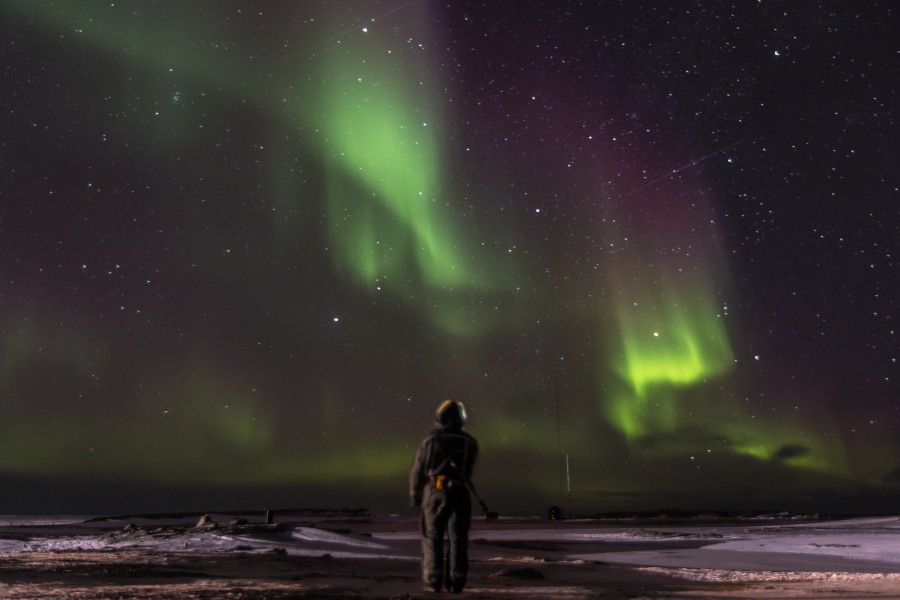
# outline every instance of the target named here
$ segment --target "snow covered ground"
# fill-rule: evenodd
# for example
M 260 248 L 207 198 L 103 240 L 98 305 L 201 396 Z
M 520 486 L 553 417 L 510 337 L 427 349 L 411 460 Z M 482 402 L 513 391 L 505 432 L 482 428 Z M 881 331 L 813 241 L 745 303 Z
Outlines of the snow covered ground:
M 474 577 L 470 588 L 484 597 L 544 597 L 552 589 L 557 597 L 597 597 L 614 589 L 661 590 L 659 598 L 668 596 L 680 580 L 693 591 L 713 588 L 718 597 L 764 598 L 774 583 L 784 598 L 803 588 L 805 597 L 836 598 L 843 592 L 888 598 L 900 585 L 900 516 L 838 520 L 615 520 L 477 519 L 470 535 Z M 278 559 L 309 570 L 310 576 L 320 577 L 327 563 L 330 575 L 309 591 L 338 584 L 363 594 L 400 594 L 415 590 L 420 546 L 417 521 L 412 517 L 378 516 L 325 518 L 283 517 L 273 525 L 235 520 L 233 515 L 209 515 L 215 524 L 197 528 L 197 517 L 126 517 L 95 519 L 61 516 L 0 518 L 0 566 L 23 581 L 0 591 L 14 598 L 68 597 L 86 567 L 106 574 L 122 568 L 131 577 L 142 569 L 148 579 L 169 561 L 196 562 L 205 579 L 179 582 L 188 590 L 217 584 L 225 589 L 297 590 L 296 571 L 282 571 Z M 64 560 L 83 565 L 75 569 L 68 567 L 75 581 L 60 584 L 58 562 Z M 223 571 L 219 560 L 235 561 L 236 569 Z M 130 581 L 122 594 L 136 594 Z
M 624 564 L 636 564 L 665 567 L 709 567 L 713 565 L 723 568 L 747 570 L 789 570 L 794 569 L 820 571 L 845 570 L 855 572 L 900 572 L 900 518 L 864 518 L 830 522 L 820 522 L 754 527 L 717 527 L 713 529 L 693 529 L 683 534 L 688 537 L 707 535 L 721 536 L 711 543 L 695 549 L 674 551 L 662 548 L 635 552 L 607 552 L 595 554 L 574 554 L 573 558 Z
M 575 551 L 566 554 L 565 559 L 664 567 L 700 567 L 723 563 L 748 563 L 740 568 L 801 565 L 867 571 L 900 571 L 900 516 L 841 520 L 781 523 L 770 525 L 744 522 L 695 525 L 681 523 L 626 526 L 592 521 L 541 522 L 539 526 L 515 520 L 484 521 L 473 529 L 470 538 L 484 544 L 535 543 L 565 544 Z M 55 535 L 50 530 L 84 523 L 84 517 L 0 517 L 0 536 L 5 528 L 47 528 L 50 535 L 20 536 L 16 539 L 0 539 L 0 552 L 64 550 L 145 549 L 161 551 L 232 551 L 263 552 L 278 548 L 291 555 L 316 556 L 327 553 L 336 558 L 415 558 L 418 554 L 418 531 L 411 528 L 363 533 L 300 525 L 269 531 L 225 527 L 202 529 L 183 524 L 166 526 L 153 523 L 135 526 L 129 531 L 112 530 L 106 533 Z M 578 552 L 597 543 L 611 549 L 600 552 Z M 672 549 L 683 542 L 697 542 L 697 547 Z M 639 543 L 641 550 L 630 550 Z
M 138 549 L 162 552 L 268 552 L 278 549 L 295 556 L 320 556 L 326 553 L 335 558 L 354 558 L 375 557 L 382 558 L 413 557 L 409 552 L 397 550 L 388 544 L 374 541 L 368 536 L 337 533 L 327 529 L 305 526 L 296 526 L 274 529 L 222 525 L 214 528 L 199 528 L 181 523 L 152 524 L 103 533 L 83 534 L 68 531 L 61 535 L 37 535 L 24 539 L 0 539 L 0 552 L 30 552 L 88 550 L 92 551 Z M 0 517 L 0 536 L 4 523 L 19 528 L 28 528 L 78 524 L 84 520 L 48 517 L 30 518 Z

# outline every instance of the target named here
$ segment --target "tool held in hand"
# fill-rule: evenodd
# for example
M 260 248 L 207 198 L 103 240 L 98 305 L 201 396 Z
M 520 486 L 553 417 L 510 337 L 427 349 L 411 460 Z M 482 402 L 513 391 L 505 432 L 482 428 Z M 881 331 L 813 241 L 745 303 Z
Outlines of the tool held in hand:
M 485 514 L 486 520 L 493 520 L 497 519 L 499 515 L 496 511 L 490 511 L 485 502 L 480 496 L 476 490 L 474 485 L 464 473 L 460 469 L 460 474 L 462 475 L 464 483 L 469 490 L 476 498 Z

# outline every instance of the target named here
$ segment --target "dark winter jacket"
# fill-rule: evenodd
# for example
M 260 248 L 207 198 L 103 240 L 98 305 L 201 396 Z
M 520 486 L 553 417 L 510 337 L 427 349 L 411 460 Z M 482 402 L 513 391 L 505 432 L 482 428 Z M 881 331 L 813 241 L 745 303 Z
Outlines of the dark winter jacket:
M 478 452 L 478 444 L 474 437 L 459 428 L 439 428 L 432 431 L 420 444 L 409 477 L 410 501 L 412 506 L 420 506 L 426 486 L 433 485 L 434 478 L 439 475 L 444 475 L 451 483 L 464 486 L 471 476 Z

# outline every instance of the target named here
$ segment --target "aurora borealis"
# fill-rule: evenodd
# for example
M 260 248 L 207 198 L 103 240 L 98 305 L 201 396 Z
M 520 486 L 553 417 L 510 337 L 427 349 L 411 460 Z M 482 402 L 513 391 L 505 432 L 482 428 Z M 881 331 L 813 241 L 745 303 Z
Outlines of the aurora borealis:
M 10 1 L 3 3 L 3 138 L 0 154 L 0 475 L 5 493 L 1 511 L 116 511 L 336 505 L 403 511 L 406 473 L 438 403 L 448 397 L 465 401 L 482 452 L 476 473 L 482 494 L 503 513 L 540 513 L 565 499 L 582 511 L 675 507 L 863 512 L 893 510 L 900 498 L 900 389 L 897 384 L 898 189 L 896 9 L 888 3 L 720 3 L 335 1 Z M 559 472 L 566 457 L 571 467 L 571 497 Z

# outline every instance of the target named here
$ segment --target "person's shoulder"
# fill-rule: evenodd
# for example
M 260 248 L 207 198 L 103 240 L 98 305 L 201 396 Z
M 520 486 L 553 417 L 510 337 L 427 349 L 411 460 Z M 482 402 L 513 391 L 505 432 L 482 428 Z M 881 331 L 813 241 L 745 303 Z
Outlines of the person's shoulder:
M 459 436 L 463 438 L 468 442 L 477 446 L 477 441 L 475 437 L 468 432 L 464 430 L 460 430 L 452 433 L 451 435 Z
M 423 445 L 437 439 L 444 432 L 439 428 L 430 431 L 423 439 L 421 443 Z

